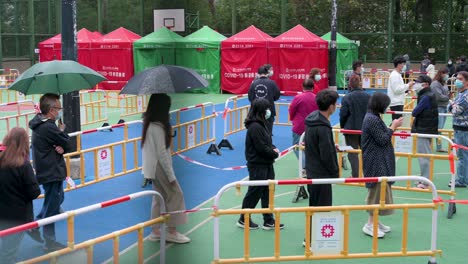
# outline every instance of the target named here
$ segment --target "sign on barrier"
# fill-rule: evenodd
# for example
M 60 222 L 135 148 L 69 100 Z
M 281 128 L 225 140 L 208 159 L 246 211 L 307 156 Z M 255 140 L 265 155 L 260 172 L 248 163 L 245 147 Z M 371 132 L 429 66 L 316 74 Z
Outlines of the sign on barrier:
M 312 219 L 312 226 L 313 228 L 311 234 L 312 239 L 311 240 L 311 251 L 318 255 L 339 254 L 343 249 L 343 245 L 344 217 L 341 212 L 319 212 L 313 214 Z
M 111 167 L 112 153 L 110 148 L 105 148 L 98 151 L 98 172 L 99 178 L 102 178 L 111 174 Z

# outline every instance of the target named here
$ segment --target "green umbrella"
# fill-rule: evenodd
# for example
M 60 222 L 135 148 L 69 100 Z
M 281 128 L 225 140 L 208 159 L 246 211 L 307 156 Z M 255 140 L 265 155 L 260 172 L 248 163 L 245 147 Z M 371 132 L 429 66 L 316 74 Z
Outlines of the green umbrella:
M 9 89 L 18 91 L 26 95 L 33 94 L 44 94 L 46 93 L 63 94 L 83 89 L 91 88 L 100 82 L 107 79 L 95 71 L 74 61 L 66 60 L 55 60 L 50 62 L 37 63 L 21 74 L 9 88 Z

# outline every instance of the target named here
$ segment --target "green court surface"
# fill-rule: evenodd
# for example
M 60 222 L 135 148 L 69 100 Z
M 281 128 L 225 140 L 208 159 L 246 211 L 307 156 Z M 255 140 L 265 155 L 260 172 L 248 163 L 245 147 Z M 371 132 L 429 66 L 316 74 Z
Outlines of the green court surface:
M 166 263 L 210 263 L 213 259 L 213 222 L 209 211 L 200 211 L 189 215 L 189 223 L 179 229 L 193 239 L 191 243 L 183 245 L 166 244 Z M 438 248 L 443 251 L 442 257 L 437 257 L 438 263 L 457 264 L 466 263 L 466 245 L 462 242 L 466 240 L 466 209 L 462 205 L 458 205 L 458 210 L 452 219 L 447 219 L 447 204 L 439 210 L 438 225 Z M 304 250 L 302 244 L 305 234 L 305 214 L 301 213 L 282 214 L 281 220 L 286 226 L 281 232 L 281 255 L 296 255 L 303 254 Z M 431 223 L 432 211 L 428 209 L 409 209 L 408 250 L 430 250 Z M 221 258 L 237 258 L 242 257 L 244 244 L 243 231 L 235 225 L 238 215 L 221 216 L 220 250 Z M 361 229 L 367 218 L 367 214 L 363 211 L 355 211 L 350 214 L 350 253 L 363 253 L 372 251 L 372 239 L 364 234 Z M 402 233 L 402 210 L 396 210 L 394 215 L 380 218 L 382 222 L 392 227 L 392 232 L 388 233 L 383 239 L 379 239 L 379 251 L 399 251 L 401 247 Z M 357 186 L 333 185 L 334 205 L 364 205 L 367 192 L 365 188 Z M 250 251 L 252 257 L 267 256 L 273 256 L 274 240 L 274 231 L 267 231 L 260 229 L 251 231 Z M 297 263 L 378 263 L 384 264 L 395 263 L 427 263 L 429 257 L 399 257 L 397 258 L 385 258 L 290 262 Z M 300 207 L 309 205 L 307 200 L 301 200 L 297 203 L 291 203 L 296 188 L 292 186 L 277 186 L 275 202 L 276 207 Z M 276 163 L 275 168 L 277 179 L 288 179 L 295 177 L 297 169 L 297 158 L 291 154 Z M 431 194 L 407 191 L 393 191 L 394 202 L 399 204 L 424 203 L 432 202 Z M 242 187 L 240 196 L 233 190 L 227 192 L 223 197 L 220 204 L 222 209 L 239 208 L 247 188 Z M 447 190 L 447 183 L 449 179 L 448 169 L 448 163 L 437 162 L 435 173 L 435 183 L 439 188 Z M 159 263 L 159 242 L 145 241 L 144 248 L 145 263 Z M 136 259 L 136 247 L 130 247 L 121 253 L 121 263 L 133 263 Z M 406 160 L 400 159 L 397 163 L 399 176 L 406 171 Z M 457 190 L 457 199 L 468 199 L 468 193 L 466 189 Z M 253 221 L 262 224 L 262 215 L 253 215 Z M 213 204 L 213 199 L 200 206 L 209 209 Z M 441 197 L 447 198 L 445 194 Z

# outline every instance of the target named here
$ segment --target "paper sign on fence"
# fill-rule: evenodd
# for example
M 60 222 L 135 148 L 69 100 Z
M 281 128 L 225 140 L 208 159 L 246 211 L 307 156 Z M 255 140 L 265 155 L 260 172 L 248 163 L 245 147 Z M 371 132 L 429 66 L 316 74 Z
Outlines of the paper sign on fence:
M 193 147 L 195 144 L 195 124 L 191 124 L 187 126 L 188 138 L 187 147 Z
M 99 178 L 104 177 L 110 176 L 111 172 L 111 162 L 112 154 L 110 148 L 105 148 L 98 151 L 98 174 Z
M 311 249 L 312 253 L 317 255 L 330 254 L 340 254 L 343 249 L 343 229 L 344 220 L 342 212 L 317 212 L 312 215 L 311 244 Z

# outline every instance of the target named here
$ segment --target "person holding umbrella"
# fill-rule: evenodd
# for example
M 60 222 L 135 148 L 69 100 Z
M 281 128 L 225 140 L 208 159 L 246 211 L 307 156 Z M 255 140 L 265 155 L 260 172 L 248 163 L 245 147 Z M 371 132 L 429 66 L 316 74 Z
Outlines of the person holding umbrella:
M 61 123 L 62 109 L 61 103 L 57 94 L 44 94 L 40 99 L 40 112 L 29 122 L 29 126 L 32 131 L 32 139 L 33 161 L 37 179 L 43 187 L 45 194 L 42 210 L 37 216 L 38 220 L 59 214 L 61 209 L 61 205 L 64 201 L 63 182 L 66 178 L 66 166 L 63 155 L 70 151 L 68 144 L 69 142 L 69 136 L 64 131 L 66 126 Z M 43 236 L 45 240 L 44 250 L 49 252 L 61 249 L 67 246 L 56 241 L 55 232 L 55 224 L 44 225 L 43 232 Z M 55 125 L 58 120 L 59 126 Z
M 143 169 L 144 177 L 152 180 L 153 189 L 162 195 L 168 212 L 185 210 L 185 205 L 184 196 L 176 177 L 173 168 L 170 148 L 173 134 L 169 119 L 169 112 L 171 104 L 171 98 L 166 94 L 152 94 L 149 101 L 143 120 L 143 129 L 141 142 L 143 155 Z M 180 244 L 191 242 L 190 238 L 178 232 L 176 226 L 187 222 L 187 215 L 183 213 L 170 214 L 166 237 L 166 241 Z M 160 226 L 157 224 L 153 226 L 152 231 L 148 239 L 151 241 L 158 241 L 165 230 L 160 230 Z M 151 217 L 156 218 L 161 215 L 159 201 L 158 197 L 153 197 Z

